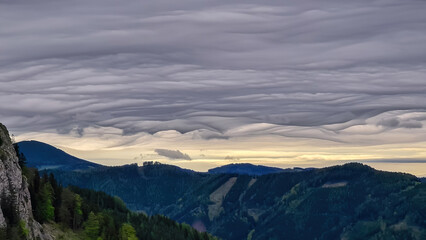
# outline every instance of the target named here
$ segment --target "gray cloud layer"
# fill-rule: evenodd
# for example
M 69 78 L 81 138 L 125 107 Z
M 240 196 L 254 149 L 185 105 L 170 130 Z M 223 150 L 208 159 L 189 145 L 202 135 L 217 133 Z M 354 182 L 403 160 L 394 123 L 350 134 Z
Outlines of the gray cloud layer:
M 269 133 L 336 140 L 333 134 L 355 125 L 363 125 L 368 118 L 391 112 L 416 113 L 425 112 L 426 93 L 426 2 L 413 0 L 355 1 L 328 0 L 284 1 L 195 1 L 191 0 L 177 1 L 164 0 L 147 3 L 140 1 L 81 0 L 59 1 L 10 1 L 0 0 L 0 116 L 2 121 L 15 131 L 23 132 L 56 130 L 60 134 L 69 133 L 84 136 L 84 128 L 91 126 L 120 128 L 127 135 L 142 132 L 154 133 L 164 130 L 176 130 L 183 133 L 197 130 L 199 137 L 205 139 L 234 137 L 235 129 L 248 124 L 265 123 L 281 126 L 312 127 L 321 134 L 281 132 L 269 128 Z M 402 119 L 398 115 L 385 119 L 378 119 L 375 124 L 386 129 L 405 128 L 423 128 L 422 117 Z M 343 124 L 340 129 L 331 129 L 325 126 L 331 124 Z M 258 134 L 254 128 L 246 134 Z
M 160 149 L 155 149 L 155 151 L 158 155 L 166 157 L 172 160 L 180 159 L 187 160 L 191 160 L 191 158 L 188 154 L 182 153 L 182 152 L 178 150 Z

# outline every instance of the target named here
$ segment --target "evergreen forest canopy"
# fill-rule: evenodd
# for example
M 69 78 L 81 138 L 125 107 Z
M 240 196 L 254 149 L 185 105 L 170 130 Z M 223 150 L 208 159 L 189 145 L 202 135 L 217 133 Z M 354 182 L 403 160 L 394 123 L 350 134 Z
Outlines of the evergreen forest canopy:
M 25 167 L 26 157 L 19 151 L 19 147 L 15 145 L 21 167 L 24 175 L 27 180 L 30 194 L 34 218 L 37 222 L 42 223 L 45 228 L 51 228 L 54 239 L 112 240 L 161 239 L 179 239 L 184 240 L 189 239 L 204 240 L 217 239 L 206 232 L 201 233 L 186 224 L 180 224 L 164 216 L 159 215 L 149 216 L 145 214 L 130 211 L 122 200 L 117 197 L 113 197 L 102 192 L 70 186 L 65 188 L 58 184 L 53 174 L 44 173 L 40 177 L 39 170 Z M 0 229 L 0 239 L 16 240 L 28 238 L 28 230 L 17 215 L 13 199 L 3 199 L 1 207 L 7 222 L 7 229 Z
M 130 165 L 97 169 L 86 171 L 50 171 L 65 185 L 74 185 L 85 188 L 90 188 L 118 195 L 131 209 L 152 214 L 163 214 L 175 220 L 188 223 L 201 222 L 209 232 L 221 238 L 233 240 L 248 239 L 368 239 L 426 239 L 426 185 L 414 176 L 408 174 L 379 171 L 358 163 L 350 163 L 345 165 L 307 171 L 270 174 L 258 176 L 231 174 L 210 174 L 187 171 L 171 165 L 155 164 L 147 164 L 143 166 Z
M 208 239 L 213 237 L 205 233 L 199 233 L 186 224 L 178 224 L 167 218 L 192 225 L 199 229 L 205 229 L 209 232 L 224 239 L 236 240 L 243 239 L 391 239 L 406 239 L 421 240 L 426 239 L 426 185 L 421 180 L 409 174 L 378 171 L 362 164 L 354 163 L 320 169 L 284 172 L 258 176 L 243 174 L 215 174 L 195 172 L 170 165 L 149 162 L 140 167 L 135 164 L 118 167 L 102 167 L 76 171 L 55 169 L 43 170 L 40 178 L 38 171 L 23 168 L 29 182 L 35 217 L 40 222 L 56 223 L 67 229 L 71 229 L 77 237 L 95 236 L 107 239 L 119 239 L 123 235 L 148 239 L 168 238 L 179 239 Z M 5 233 L 9 236 L 25 236 L 25 230 L 15 219 L 14 228 Z M 19 153 L 21 165 L 32 160 Z M 124 203 L 133 210 L 147 213 L 148 215 L 131 212 L 125 207 Z M 103 192 L 119 197 L 110 197 Z M 168 217 L 159 216 L 154 214 L 162 214 Z M 63 189 L 60 185 L 68 186 Z

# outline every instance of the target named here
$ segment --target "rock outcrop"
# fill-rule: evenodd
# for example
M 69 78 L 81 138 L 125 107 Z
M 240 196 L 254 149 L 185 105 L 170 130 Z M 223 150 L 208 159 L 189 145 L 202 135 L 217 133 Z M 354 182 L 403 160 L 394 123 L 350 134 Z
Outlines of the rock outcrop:
M 28 231 L 27 239 L 35 239 L 48 240 L 52 239 L 48 234 L 44 233 L 41 225 L 33 219 L 30 194 L 28 190 L 28 184 L 25 177 L 23 176 L 17 155 L 11 141 L 8 131 L 5 126 L 0 123 L 0 201 L 1 205 L 0 214 L 0 228 L 6 228 L 8 224 L 6 220 L 5 212 L 11 212 L 19 218 L 19 220 L 25 223 L 25 227 Z

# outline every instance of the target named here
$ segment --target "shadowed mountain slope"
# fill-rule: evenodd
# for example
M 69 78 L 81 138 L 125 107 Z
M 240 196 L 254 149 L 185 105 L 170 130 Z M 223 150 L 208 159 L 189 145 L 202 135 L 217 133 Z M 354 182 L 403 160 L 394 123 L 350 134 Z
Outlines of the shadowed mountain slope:
M 64 171 L 52 171 L 63 185 L 69 184 L 104 191 L 110 194 L 119 196 L 130 208 L 153 214 L 163 214 L 181 222 L 185 222 L 201 229 L 205 228 L 210 232 L 224 239 L 374 239 L 426 239 L 426 185 L 413 175 L 379 171 L 362 164 L 353 163 L 340 166 L 297 172 L 287 172 L 255 176 L 232 174 L 208 174 L 189 171 L 171 165 L 149 164 L 138 168 L 137 164 L 76 172 Z
M 87 161 L 70 155 L 63 151 L 48 144 L 36 141 L 24 141 L 17 143 L 20 152 L 24 154 L 27 160 L 27 166 L 36 168 L 40 170 L 47 169 L 76 170 L 80 170 L 101 167 L 102 165 Z
M 362 164 L 354 163 L 319 169 L 280 169 L 244 164 L 234 164 L 211 170 L 210 173 L 200 173 L 170 165 L 149 162 L 140 167 L 134 164 L 117 167 L 79 168 L 74 166 L 75 158 L 71 158 L 71 167 L 62 166 L 45 170 L 54 174 L 60 183 L 65 186 L 70 185 L 101 191 L 119 197 L 133 210 L 146 212 L 150 215 L 162 214 L 180 222 L 185 222 L 201 230 L 206 230 L 224 239 L 236 240 L 245 239 L 403 239 L 426 239 L 426 184 L 414 176 L 407 174 L 379 171 Z M 37 166 L 44 166 L 44 159 L 48 159 L 51 155 L 43 155 Z M 34 159 L 31 154 L 27 157 L 29 164 Z M 58 163 L 46 161 L 50 166 Z M 27 148 L 26 155 L 33 150 Z M 278 172 L 266 174 L 267 171 Z

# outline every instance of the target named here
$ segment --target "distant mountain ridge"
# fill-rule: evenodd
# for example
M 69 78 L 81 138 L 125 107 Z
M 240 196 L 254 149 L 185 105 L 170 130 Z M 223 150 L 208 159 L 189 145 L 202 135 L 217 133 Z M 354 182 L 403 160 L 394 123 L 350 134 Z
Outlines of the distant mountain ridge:
M 27 160 L 27 165 L 41 170 L 52 169 L 68 171 L 73 170 L 85 170 L 94 168 L 103 167 L 103 165 L 97 164 L 71 155 L 51 145 L 42 142 L 31 140 L 33 141 L 24 141 L 17 143 L 20 152 L 24 154 Z M 255 165 L 247 163 L 237 163 L 233 164 L 229 164 L 207 170 L 209 174 L 237 174 L 244 175 L 259 176 L 273 173 L 288 172 L 292 172 L 312 170 L 314 168 L 289 168 L 285 169 L 260 165 Z M 183 169 L 182 170 L 192 171 L 193 170 Z
M 24 154 L 27 160 L 27 166 L 36 168 L 40 170 L 49 169 L 58 169 L 67 171 L 74 170 L 86 170 L 88 169 L 102 167 L 103 165 L 98 164 L 75 157 L 51 145 L 42 142 L 36 141 L 23 141 L 18 143 L 17 143 L 20 152 Z
M 208 173 L 215 174 L 238 174 L 243 175 L 258 176 L 275 173 L 290 172 L 295 172 L 313 170 L 313 168 L 294 168 L 290 169 L 290 168 L 285 169 L 260 165 L 255 165 L 247 163 L 234 163 L 236 164 L 231 164 L 225 165 L 215 168 L 210 169 L 209 168 Z

